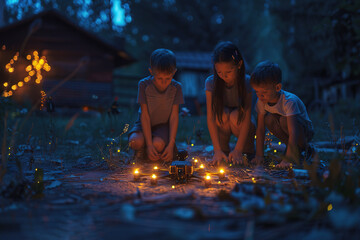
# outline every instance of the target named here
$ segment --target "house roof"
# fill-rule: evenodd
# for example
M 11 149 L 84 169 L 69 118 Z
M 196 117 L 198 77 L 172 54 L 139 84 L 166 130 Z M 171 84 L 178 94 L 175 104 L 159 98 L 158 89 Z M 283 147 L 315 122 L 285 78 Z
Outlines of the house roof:
M 0 28 L 0 35 L 5 34 L 9 31 L 23 26 L 29 24 L 35 23 L 36 20 L 46 17 L 50 17 L 55 18 L 62 22 L 69 27 L 74 29 L 78 31 L 79 33 L 84 35 L 88 38 L 104 47 L 105 49 L 114 54 L 115 58 L 115 65 L 120 66 L 129 64 L 136 61 L 130 54 L 125 51 L 124 46 L 124 39 L 121 39 L 121 43 L 116 44 L 110 41 L 99 36 L 94 33 L 87 30 L 75 23 L 71 21 L 68 17 L 58 11 L 58 10 L 53 9 L 49 10 L 46 10 L 32 16 L 13 23 Z
M 208 70 L 212 69 L 212 53 L 210 52 L 175 52 L 176 59 L 178 68 L 188 69 L 203 70 Z

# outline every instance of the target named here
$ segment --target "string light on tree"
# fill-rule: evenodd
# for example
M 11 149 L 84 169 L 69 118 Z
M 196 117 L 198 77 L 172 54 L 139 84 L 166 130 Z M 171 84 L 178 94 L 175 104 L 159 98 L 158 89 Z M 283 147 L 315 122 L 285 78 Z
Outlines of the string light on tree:
M 42 90 L 40 93 L 41 93 L 41 99 L 40 110 L 43 110 L 44 108 L 44 107 L 46 100 L 46 95 L 45 91 Z
M 11 87 L 12 91 L 6 90 L 8 86 L 9 88 L 9 83 L 4 84 L 5 90 L 4 90 L 2 95 L 5 97 L 9 97 L 13 95 L 13 91 L 15 91 L 19 88 L 24 86 L 24 84 L 30 82 L 31 78 L 36 75 L 35 84 L 40 84 L 43 79 L 42 73 L 41 71 L 43 70 L 47 72 L 49 72 L 51 69 L 50 65 L 47 62 L 47 60 L 45 56 L 39 57 L 39 53 L 37 51 L 33 51 L 32 55 L 28 54 L 26 57 L 27 61 L 28 59 L 32 63 L 26 66 L 25 71 L 29 74 L 23 80 L 23 81 L 20 80 L 17 84 L 13 84 Z M 7 63 L 5 67 L 6 69 L 9 73 L 14 73 L 15 69 L 13 65 L 19 58 L 19 52 L 16 52 L 16 53 L 11 60 Z M 3 50 L 6 50 L 5 45 L 3 45 Z

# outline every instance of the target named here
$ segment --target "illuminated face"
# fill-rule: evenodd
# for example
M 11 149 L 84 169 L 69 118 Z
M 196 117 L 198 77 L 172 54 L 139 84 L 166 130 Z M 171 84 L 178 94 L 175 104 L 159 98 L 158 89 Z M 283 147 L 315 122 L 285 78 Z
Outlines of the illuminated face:
M 241 67 L 242 61 L 239 61 L 241 62 L 237 65 L 232 62 L 223 62 L 215 63 L 215 68 L 216 72 L 221 79 L 225 82 L 227 86 L 233 86 L 237 77 L 237 73 L 239 68 Z
M 149 70 L 150 72 L 153 76 L 153 82 L 156 88 L 161 92 L 165 91 L 170 84 L 173 77 L 176 72 L 176 68 L 172 73 L 167 73 L 158 71 L 156 70 L 152 70 L 150 67 Z
M 281 83 L 276 84 L 256 85 L 254 85 L 252 86 L 255 91 L 258 98 L 261 102 L 266 103 L 277 103 L 277 102 L 279 99 L 279 93 L 281 89 L 282 86 Z

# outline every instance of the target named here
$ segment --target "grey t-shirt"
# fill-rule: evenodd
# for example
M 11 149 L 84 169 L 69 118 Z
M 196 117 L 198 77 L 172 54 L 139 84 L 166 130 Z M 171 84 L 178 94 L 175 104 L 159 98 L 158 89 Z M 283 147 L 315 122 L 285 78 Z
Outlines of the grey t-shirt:
M 224 98 L 224 106 L 227 107 L 232 108 L 237 107 L 240 105 L 240 101 L 241 101 L 238 95 L 238 90 L 237 81 L 231 88 L 225 87 L 223 96 Z M 255 103 L 256 101 L 256 95 L 253 91 L 250 85 L 250 77 L 249 75 L 245 75 L 245 85 L 247 89 L 247 91 L 251 91 L 253 92 L 252 111 L 253 113 Z M 213 92 L 214 88 L 214 76 L 212 75 L 206 79 L 205 84 L 205 91 L 208 91 Z
M 183 104 L 184 101 L 181 84 L 173 79 L 168 87 L 165 91 L 161 92 L 157 89 L 153 83 L 153 76 L 149 76 L 139 81 L 138 88 L 138 95 L 137 102 L 140 104 L 147 104 L 148 109 L 150 118 L 151 125 L 152 127 L 159 124 L 168 123 L 169 119 L 173 105 L 179 104 Z M 139 110 L 139 115 L 141 112 L 141 107 Z

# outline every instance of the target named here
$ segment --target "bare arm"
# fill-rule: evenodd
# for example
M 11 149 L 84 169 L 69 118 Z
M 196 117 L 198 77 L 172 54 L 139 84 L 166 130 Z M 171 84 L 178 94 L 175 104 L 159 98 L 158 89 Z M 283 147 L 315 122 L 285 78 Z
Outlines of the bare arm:
M 251 122 L 251 113 L 252 97 L 252 93 L 250 90 L 247 95 L 245 104 L 244 108 L 244 114 L 245 114 L 243 122 L 241 125 L 240 134 L 238 137 L 237 143 L 236 144 L 235 149 L 241 152 L 242 152 L 245 145 L 246 139 L 248 135 Z
M 228 160 L 227 156 L 222 152 L 220 145 L 219 139 L 218 130 L 212 108 L 212 94 L 210 91 L 206 91 L 206 96 L 207 116 L 207 122 L 208 128 L 213 145 L 214 149 L 214 155 L 212 161 L 215 164 L 220 164 L 221 160 L 223 159 Z
M 294 160 L 298 159 L 299 155 L 298 149 L 297 146 L 296 139 L 298 139 L 296 128 L 295 129 L 296 123 L 296 115 L 292 115 L 287 117 L 287 122 L 289 134 L 289 139 L 286 154 L 286 158 L 290 158 L 290 159 Z
M 168 161 L 172 160 L 173 156 L 173 151 L 174 149 L 176 136 L 178 127 L 179 119 L 179 105 L 173 105 L 169 121 L 169 143 L 166 147 L 161 157 L 163 160 Z
M 147 106 L 147 104 L 141 104 L 141 117 L 140 115 L 141 124 L 145 140 L 148 154 L 148 157 L 152 160 L 157 160 L 159 156 L 154 146 L 153 145 L 152 137 L 151 126 L 150 118 Z
M 214 151 L 218 151 L 221 150 L 220 144 L 219 142 L 218 129 L 217 131 L 216 121 L 213 113 L 212 104 L 212 94 L 210 91 L 206 91 L 206 98 L 207 116 L 207 122 L 208 128 L 213 145 L 214 149 Z

